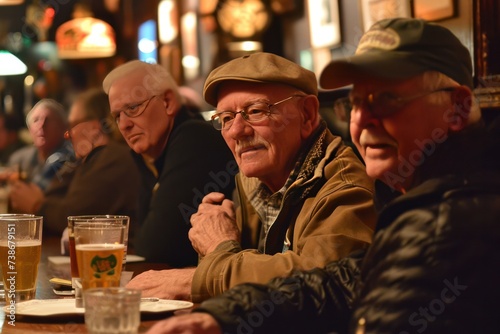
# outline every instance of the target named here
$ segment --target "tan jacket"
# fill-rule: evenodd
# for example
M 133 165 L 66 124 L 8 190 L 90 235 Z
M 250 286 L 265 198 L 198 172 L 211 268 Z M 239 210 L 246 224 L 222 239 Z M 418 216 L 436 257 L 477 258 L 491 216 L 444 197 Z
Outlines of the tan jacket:
M 229 241 L 222 243 L 199 263 L 195 273 L 192 285 L 192 300 L 198 302 L 219 294 L 235 285 L 245 282 L 264 283 L 276 276 L 286 276 L 294 270 L 306 270 L 315 267 L 323 267 L 329 262 L 346 256 L 353 251 L 362 248 L 366 248 L 371 241 L 377 215 L 373 206 L 373 183 L 365 173 L 365 168 L 350 148 L 342 144 L 341 138 L 333 136 L 329 131 L 326 138 L 326 154 L 315 167 L 312 178 L 306 179 L 298 177 L 285 193 L 282 208 L 276 220 L 270 229 L 266 241 L 265 255 L 257 251 L 261 227 L 261 221 L 245 195 L 259 183 L 256 178 L 247 178 L 239 173 L 236 178 L 241 205 L 237 211 L 237 222 L 242 232 L 241 243 Z M 289 250 L 281 253 L 286 233 L 291 243 Z

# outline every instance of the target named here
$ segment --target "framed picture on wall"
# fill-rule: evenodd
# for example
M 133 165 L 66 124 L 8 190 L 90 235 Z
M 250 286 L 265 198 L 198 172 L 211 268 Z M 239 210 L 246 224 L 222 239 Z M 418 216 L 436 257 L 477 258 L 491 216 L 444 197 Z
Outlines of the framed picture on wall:
M 319 48 L 336 46 L 341 43 L 341 37 L 338 0 L 308 0 L 308 15 L 310 30 L 310 39 L 312 48 Z
M 359 0 L 362 17 L 363 27 L 364 31 L 366 31 L 376 22 L 383 19 L 397 17 L 411 17 L 411 9 L 410 0 Z
M 413 9 L 414 17 L 419 18 L 430 21 L 436 21 L 445 19 L 450 18 L 456 16 L 456 11 L 455 0 L 413 0 Z

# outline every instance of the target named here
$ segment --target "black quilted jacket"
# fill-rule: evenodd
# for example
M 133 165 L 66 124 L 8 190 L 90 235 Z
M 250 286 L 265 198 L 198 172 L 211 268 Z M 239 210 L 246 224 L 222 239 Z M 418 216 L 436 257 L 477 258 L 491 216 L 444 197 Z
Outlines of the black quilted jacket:
M 223 333 L 453 333 L 500 333 L 500 174 L 498 149 L 500 132 L 496 125 L 487 136 L 484 129 L 476 129 L 467 135 L 448 139 L 438 152 L 430 156 L 419 171 L 419 184 L 407 193 L 394 199 L 381 210 L 374 240 L 366 254 L 354 254 L 350 257 L 329 264 L 326 268 L 297 273 L 291 277 L 274 279 L 267 285 L 244 284 L 234 288 L 222 295 L 204 302 L 197 311 L 211 313 L 223 327 Z

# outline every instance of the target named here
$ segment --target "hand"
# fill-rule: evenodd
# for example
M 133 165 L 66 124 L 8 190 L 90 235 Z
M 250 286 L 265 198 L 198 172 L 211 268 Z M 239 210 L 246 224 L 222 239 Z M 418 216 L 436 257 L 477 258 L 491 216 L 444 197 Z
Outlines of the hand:
M 209 313 L 191 313 L 172 317 L 158 322 L 154 326 L 150 328 L 146 334 L 162 334 L 173 333 L 196 334 L 200 333 L 209 334 L 222 334 L 222 331 L 217 322 Z
M 13 172 L 11 168 L 6 167 L 2 167 L 0 170 L 0 182 L 5 182 L 10 180 L 14 180 L 18 179 L 18 176 L 16 172 Z
M 185 268 L 181 269 L 171 269 L 158 271 L 150 270 L 140 274 L 132 279 L 125 287 L 142 290 L 142 297 L 156 297 L 166 299 L 191 300 L 191 286 L 194 274 L 196 268 Z
M 210 193 L 204 197 L 196 213 L 192 215 L 190 220 L 192 227 L 189 232 L 188 235 L 193 247 L 201 257 L 210 253 L 222 242 L 229 240 L 240 241 L 240 232 L 236 224 L 235 214 L 232 201 L 225 199 L 223 193 Z
M 30 213 L 34 214 L 39 210 L 44 199 L 44 195 L 42 190 L 34 183 L 26 183 L 22 181 L 15 180 L 10 183 L 10 192 L 9 197 L 12 208 L 14 212 L 21 213 Z

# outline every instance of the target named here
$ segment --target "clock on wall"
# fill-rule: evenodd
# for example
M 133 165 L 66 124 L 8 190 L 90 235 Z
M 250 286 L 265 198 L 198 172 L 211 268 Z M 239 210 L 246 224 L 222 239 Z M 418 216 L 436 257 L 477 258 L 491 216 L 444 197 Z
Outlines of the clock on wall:
M 244 39 L 256 36 L 263 32 L 267 27 L 271 19 L 271 15 L 270 8 L 267 1 L 263 0 L 223 0 L 219 2 L 219 8 L 216 13 L 218 23 L 223 31 L 238 39 Z

